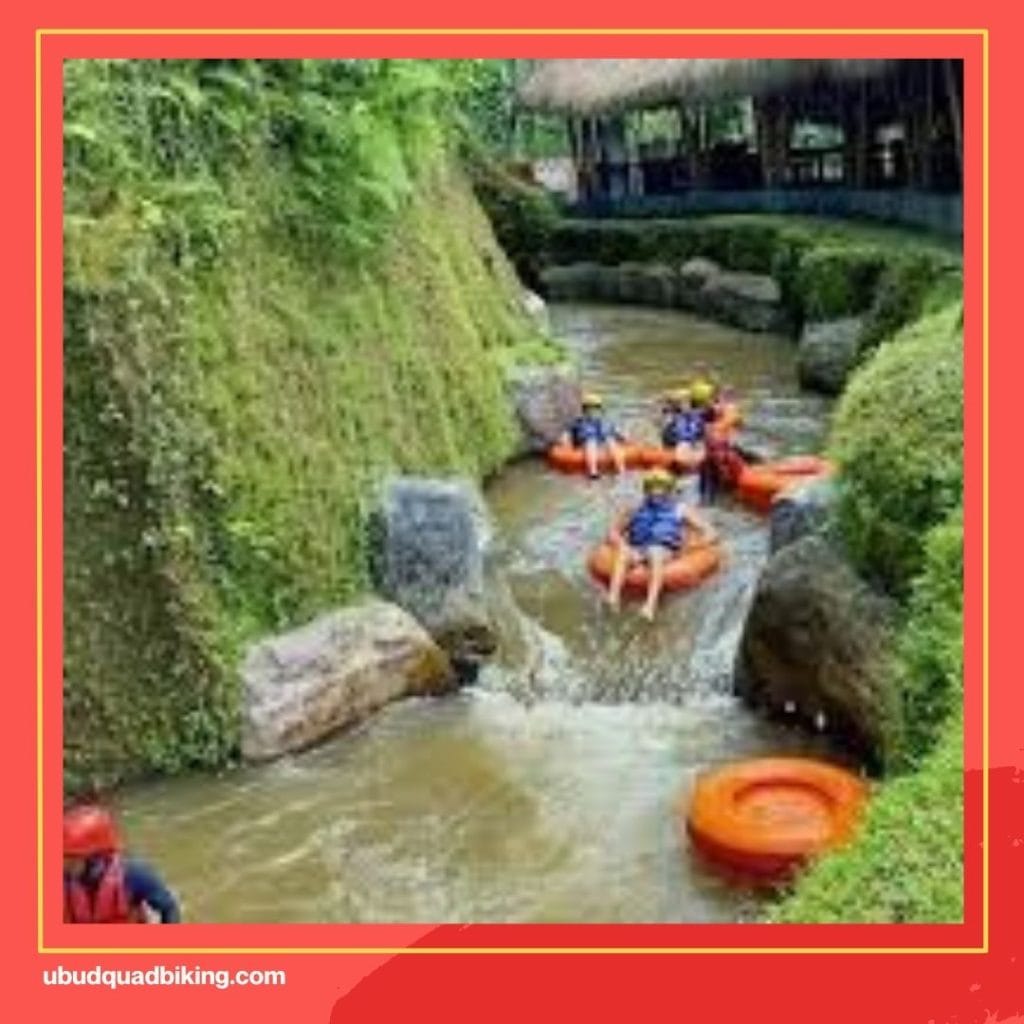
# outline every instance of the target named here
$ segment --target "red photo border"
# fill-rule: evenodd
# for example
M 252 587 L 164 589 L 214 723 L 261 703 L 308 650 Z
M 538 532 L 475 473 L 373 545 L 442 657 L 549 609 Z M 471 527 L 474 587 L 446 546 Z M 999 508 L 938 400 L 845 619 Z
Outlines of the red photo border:
M 683 970 L 692 982 L 724 984 L 714 1002 L 699 1005 L 748 1009 L 759 1020 L 777 1012 L 764 1001 L 780 979 L 799 979 L 799 963 L 822 977 L 851 978 L 851 963 L 926 997 L 956 986 L 958 1012 L 1017 1011 L 1016 927 L 1005 894 L 1018 855 L 1022 772 L 1008 681 L 988 687 L 988 630 L 999 614 L 989 615 L 989 286 L 988 29 L 854 29 L 699 30 L 445 29 L 374 30 L 385 18 L 359 29 L 284 33 L 278 29 L 163 34 L 39 28 L 39 17 L 18 36 L 19 52 L 3 74 L 11 80 L 33 66 L 24 49 L 34 37 L 38 79 L 38 135 L 32 117 L 15 119 L 23 157 L 31 137 L 38 168 L 34 239 L 42 254 L 33 289 L 23 253 L 9 262 L 7 279 L 37 296 L 27 322 L 41 321 L 36 352 L 11 352 L 6 411 L 24 438 L 42 436 L 38 451 L 10 450 L 5 467 L 36 500 L 8 516 L 19 543 L 7 541 L 12 571 L 29 580 L 42 570 L 35 608 L 4 595 L 8 621 L 31 638 L 42 712 L 19 765 L 42 774 L 33 809 L 18 793 L 10 798 L 36 826 L 30 887 L 26 873 L 11 899 L 35 927 L 33 964 L 87 961 L 133 966 L 143 954 L 150 962 L 171 959 L 288 967 L 290 986 L 298 977 L 323 993 L 351 989 L 339 1012 L 418 1006 L 392 994 L 412 984 L 438 994 L 472 963 L 481 995 L 503 976 L 506 1007 L 525 1005 L 530 988 L 508 990 L 509 968 L 565 986 L 589 984 L 601 997 L 571 1004 L 606 1015 L 630 1006 L 594 978 L 631 975 L 640 983 L 663 986 Z M 59 61 L 71 56 L 676 56 L 962 57 L 965 62 L 965 643 L 966 732 L 965 753 L 965 920 L 962 925 L 470 925 L 179 925 L 171 934 L 63 926 L 56 902 L 44 892 L 43 878 L 58 877 L 60 849 L 43 838 L 56 835 L 60 812 L 60 741 L 61 533 L 60 124 Z M 867 1006 L 895 1009 L 891 999 L 860 989 L 812 1013 L 809 1006 L 777 1008 L 787 1020 L 861 1020 Z M 5 199 L 20 230 L 30 224 L 31 172 L 20 167 L 11 176 L 17 191 Z M 278 1019 L 283 1005 L 280 994 L 249 990 L 254 1019 Z M 174 1006 L 183 1006 L 200 988 L 162 990 Z M 198 25 L 216 15 L 181 8 L 175 18 Z M 85 990 L 54 989 L 47 993 L 65 1007 Z M 140 24 L 139 12 L 122 13 L 105 24 Z M 1013 385 L 1008 376 L 991 378 L 992 393 Z M 607 955 L 539 957 L 538 952 L 583 952 Z M 741 963 L 750 985 L 727 980 Z M 142 989 L 117 997 L 141 1007 Z M 993 1004 L 983 1001 L 985 989 L 1006 993 Z M 695 953 L 702 970 L 695 980 L 692 959 L 672 953 Z M 481 26 L 480 15 L 446 20 Z M 385 968 L 352 989 L 356 980 L 382 964 Z M 34 550 L 25 543 L 33 534 L 42 539 Z M 827 18 L 804 15 L 805 22 L 823 24 Z M 399 956 L 394 953 L 452 954 L 462 955 Z M 679 21 L 661 12 L 661 25 Z M 1005 898 L 989 902 L 993 887 Z

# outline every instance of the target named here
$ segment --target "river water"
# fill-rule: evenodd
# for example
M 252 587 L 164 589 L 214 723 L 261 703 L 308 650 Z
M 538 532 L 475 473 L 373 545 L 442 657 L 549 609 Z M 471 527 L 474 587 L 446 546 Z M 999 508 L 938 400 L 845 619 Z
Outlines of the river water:
M 765 522 L 726 500 L 708 513 L 727 542 L 727 562 L 718 574 L 696 591 L 668 596 L 654 625 L 641 621 L 631 603 L 618 618 L 605 611 L 584 569 L 585 556 L 617 510 L 636 498 L 638 477 L 595 482 L 554 474 L 536 460 L 507 468 L 487 489 L 495 529 L 490 562 L 507 584 L 501 655 L 474 686 L 449 697 L 402 701 L 314 750 L 261 767 L 156 782 L 125 791 L 119 800 L 131 846 L 156 865 L 181 897 L 188 920 L 246 922 L 661 922 L 745 920 L 758 913 L 756 898 L 722 882 L 693 858 L 679 829 L 676 809 L 700 769 L 735 758 L 768 753 L 828 752 L 823 740 L 757 717 L 730 697 L 730 674 L 744 612 L 768 547 Z M 677 312 L 627 307 L 553 306 L 553 327 L 578 356 L 588 387 L 604 393 L 609 414 L 633 436 L 655 439 L 655 397 L 701 359 L 737 388 L 748 422 L 744 442 L 770 454 L 814 450 L 821 445 L 828 405 L 797 390 L 793 342 L 714 325 Z

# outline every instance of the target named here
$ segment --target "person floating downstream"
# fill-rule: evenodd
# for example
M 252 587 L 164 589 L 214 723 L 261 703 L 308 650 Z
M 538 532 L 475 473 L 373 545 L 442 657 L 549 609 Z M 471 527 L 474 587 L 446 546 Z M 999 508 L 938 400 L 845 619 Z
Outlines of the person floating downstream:
M 673 453 L 675 465 L 682 469 L 695 469 L 703 462 L 705 455 L 704 447 L 705 421 L 701 412 L 694 404 L 689 390 L 682 389 L 667 393 L 664 400 L 661 438 L 663 447 Z
M 161 924 L 180 923 L 180 910 L 176 899 L 152 868 L 140 860 L 123 854 L 121 840 L 110 813 L 97 805 L 81 805 L 65 812 L 63 827 L 64 921 L 70 923 L 149 923 L 149 910 L 157 915 Z
M 602 447 L 606 450 L 618 473 L 625 472 L 625 456 L 621 447 L 624 437 L 603 415 L 603 398 L 595 393 L 585 393 L 581 399 L 582 415 L 577 418 L 562 437 L 561 443 L 582 449 L 585 455 L 588 474 L 592 479 L 599 477 L 599 460 Z
M 663 586 L 665 563 L 684 546 L 686 526 L 701 532 L 710 544 L 717 539 L 710 526 L 682 503 L 676 493 L 676 481 L 671 473 L 663 469 L 654 469 L 646 475 L 643 482 L 644 500 L 630 515 L 620 538 L 609 585 L 607 600 L 613 610 L 619 610 L 622 590 L 629 567 L 642 562 L 648 564 L 650 575 L 646 599 L 640 614 L 646 619 L 654 620 Z

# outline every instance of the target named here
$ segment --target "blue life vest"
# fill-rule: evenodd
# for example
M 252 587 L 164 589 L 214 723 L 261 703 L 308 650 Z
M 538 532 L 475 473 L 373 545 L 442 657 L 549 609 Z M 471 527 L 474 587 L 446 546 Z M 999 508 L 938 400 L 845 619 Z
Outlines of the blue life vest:
M 631 547 L 641 549 L 656 545 L 676 551 L 682 547 L 684 536 L 684 522 L 676 501 L 670 496 L 651 496 L 646 498 L 630 519 L 627 532 L 627 538 Z
M 694 444 L 698 443 L 704 439 L 705 423 L 702 414 L 696 410 L 676 412 L 665 425 L 662 432 L 662 442 L 665 447 L 672 448 L 681 443 Z
M 572 424 L 570 431 L 573 444 L 577 447 L 582 447 L 589 442 L 606 443 L 615 433 L 601 417 L 594 417 L 580 416 Z

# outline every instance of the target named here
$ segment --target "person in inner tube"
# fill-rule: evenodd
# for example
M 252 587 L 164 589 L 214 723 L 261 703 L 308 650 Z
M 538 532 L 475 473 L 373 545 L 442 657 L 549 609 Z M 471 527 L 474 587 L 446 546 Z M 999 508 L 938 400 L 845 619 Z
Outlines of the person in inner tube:
M 581 400 L 582 413 L 570 426 L 560 440 L 562 445 L 570 445 L 583 450 L 589 476 L 593 479 L 599 476 L 599 460 L 602 447 L 606 450 L 618 473 L 625 472 L 625 456 L 622 448 L 623 436 L 603 415 L 603 399 L 595 393 L 585 393 Z
M 654 619 L 663 587 L 666 563 L 683 548 L 687 527 L 700 531 L 710 543 L 717 539 L 713 529 L 691 510 L 683 505 L 676 491 L 676 480 L 671 473 L 663 469 L 654 469 L 644 477 L 644 498 L 641 504 L 632 512 L 618 541 L 618 548 L 609 584 L 607 599 L 609 605 L 615 612 L 620 608 L 621 593 L 628 570 L 635 565 L 645 562 L 650 570 L 646 599 L 640 614 L 649 621 Z
M 701 465 L 705 457 L 704 439 L 706 423 L 701 411 L 693 404 L 691 393 L 687 388 L 666 393 L 663 403 L 661 437 L 663 447 L 672 452 L 675 465 L 681 469 L 693 469 Z

